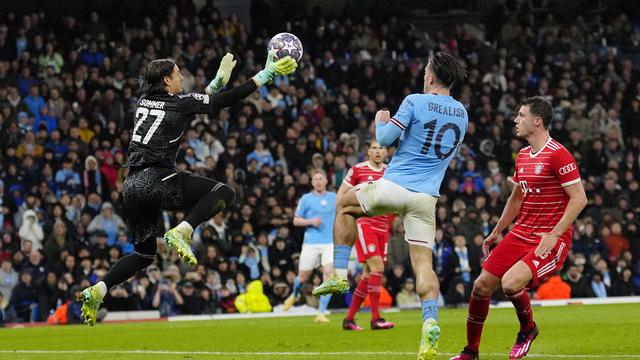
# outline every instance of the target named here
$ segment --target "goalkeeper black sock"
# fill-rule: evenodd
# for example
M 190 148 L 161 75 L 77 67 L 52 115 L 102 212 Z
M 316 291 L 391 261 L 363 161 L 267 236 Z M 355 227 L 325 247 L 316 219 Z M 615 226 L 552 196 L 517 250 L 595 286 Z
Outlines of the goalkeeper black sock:
M 208 220 L 227 207 L 232 204 L 235 198 L 235 192 L 228 186 L 222 183 L 218 183 L 211 192 L 208 193 L 201 197 L 185 219 L 194 229 L 200 224 Z
M 107 290 L 114 286 L 119 284 L 127 280 L 141 270 L 152 264 L 155 259 L 155 255 L 142 255 L 135 252 L 122 258 L 108 271 L 103 280 L 107 287 Z M 155 241 L 155 239 L 150 239 L 149 241 Z

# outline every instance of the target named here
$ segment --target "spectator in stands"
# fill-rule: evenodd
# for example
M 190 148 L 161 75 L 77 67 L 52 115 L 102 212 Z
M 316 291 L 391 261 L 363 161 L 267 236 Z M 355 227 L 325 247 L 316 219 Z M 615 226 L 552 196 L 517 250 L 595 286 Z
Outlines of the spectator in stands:
M 592 277 L 591 286 L 592 291 L 595 296 L 595 297 L 602 298 L 606 298 L 608 295 L 609 290 L 607 286 L 605 284 L 602 279 L 602 274 L 599 272 L 595 272 Z
M 178 314 L 178 306 L 183 306 L 183 300 L 182 296 L 178 290 L 175 281 L 161 280 L 159 285 L 156 291 L 152 302 L 152 306 L 159 309 L 161 317 L 172 316 Z
M 640 294 L 638 287 L 633 284 L 632 279 L 632 273 L 631 269 L 627 267 L 622 270 L 622 276 L 617 279 L 614 283 L 612 289 L 612 294 L 615 296 L 634 296 Z
M 8 257 L 0 261 L 0 292 L 3 296 L 4 301 L 7 303 L 11 298 L 12 291 L 14 287 L 18 284 L 18 273 L 13 269 L 11 265 L 11 261 Z
M 577 266 L 573 264 L 569 266 L 569 269 L 565 275 L 565 281 L 570 285 L 571 289 L 571 297 L 574 298 L 590 297 L 594 295 L 593 294 L 590 286 L 588 281 L 579 270 Z
M 38 296 L 37 289 L 32 282 L 32 276 L 30 270 L 23 270 L 20 275 L 20 281 L 13 289 L 10 302 L 13 311 L 18 322 L 26 322 L 35 320 L 38 316 L 32 312 L 38 301 Z
M 93 218 L 87 229 L 88 233 L 92 233 L 99 229 L 104 231 L 107 235 L 107 245 L 111 246 L 115 244 L 118 232 L 127 230 L 124 222 L 120 217 L 120 216 L 114 213 L 113 205 L 109 202 L 104 202 L 101 207 L 100 214 Z
M 396 298 L 396 306 L 402 309 L 415 308 L 420 308 L 420 300 L 418 295 L 415 290 L 415 281 L 411 278 L 407 278 L 402 286 L 402 290 L 397 293 Z
M 24 248 L 24 244 L 27 240 L 30 242 L 33 250 L 39 250 L 43 248 L 43 244 L 44 234 L 43 230 L 41 226 L 38 222 L 36 212 L 33 210 L 27 210 L 23 213 L 22 220 L 22 225 L 20 226 L 19 235 L 22 240 L 21 248 Z

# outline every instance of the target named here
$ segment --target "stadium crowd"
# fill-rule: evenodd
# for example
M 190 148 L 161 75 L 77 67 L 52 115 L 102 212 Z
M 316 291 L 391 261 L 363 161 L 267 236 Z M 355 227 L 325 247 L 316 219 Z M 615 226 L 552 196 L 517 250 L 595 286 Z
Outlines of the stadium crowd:
M 515 137 L 511 122 L 519 100 L 536 94 L 550 99 L 556 109 L 550 135 L 569 148 L 578 161 L 590 204 L 574 225 L 573 248 L 563 270 L 537 289 L 537 298 L 640 295 L 640 188 L 640 87 L 637 58 L 628 55 L 640 53 L 640 26 L 621 12 L 596 11 L 563 18 L 530 7 L 529 1 L 516 1 L 503 8 L 481 41 L 471 23 L 458 23 L 449 30 L 425 34 L 394 16 L 378 19 L 365 16 L 323 17 L 291 23 L 291 31 L 301 38 L 306 50 L 296 75 L 260 89 L 241 104 L 210 115 L 194 117 L 177 157 L 177 167 L 227 182 L 237 193 L 236 205 L 201 226 L 193 238 L 199 265 L 190 268 L 159 240 L 158 261 L 125 284 L 112 288 L 103 305 L 111 311 L 159 309 L 162 315 L 239 312 L 236 296 L 265 293 L 272 307 L 282 303 L 291 291 L 304 229 L 293 226 L 292 219 L 299 196 L 310 190 L 309 170 L 322 167 L 329 175 L 330 189 L 337 190 L 350 166 L 363 160 L 375 111 L 387 107 L 393 112 L 408 93 L 421 92 L 424 63 L 433 51 L 449 51 L 464 61 L 469 69 L 468 81 L 455 87 L 455 95 L 468 109 L 470 122 L 464 145 L 447 172 L 437 209 L 438 227 L 434 251 L 443 297 L 447 305 L 465 303 L 482 263 L 481 243 L 498 219 L 511 188 L 508 179 L 513 172 L 515 156 L 524 143 Z M 69 322 L 79 321 L 79 307 L 72 301 L 80 289 L 94 283 L 122 256 L 134 250 L 122 209 L 121 195 L 140 69 L 155 58 L 175 58 L 185 78 L 185 92 L 203 92 L 226 50 L 234 53 L 239 61 L 231 82 L 238 83 L 257 70 L 266 54 L 266 34 L 283 30 L 255 21 L 252 32 L 234 15 L 223 18 L 210 2 L 199 10 L 189 1 L 175 2 L 163 10 L 123 26 L 106 21 L 104 13 L 91 12 L 83 17 L 49 18 L 48 12 L 5 13 L 0 21 L 0 322 L 47 320 L 54 310 L 66 304 Z M 401 221 L 396 221 L 390 243 L 389 268 L 384 280 L 389 303 L 401 307 L 418 306 Z M 304 288 L 301 303 L 318 306 L 310 290 L 322 280 L 318 272 Z M 164 212 L 162 221 L 167 230 L 182 220 L 184 213 Z M 334 307 L 350 300 L 336 297 Z

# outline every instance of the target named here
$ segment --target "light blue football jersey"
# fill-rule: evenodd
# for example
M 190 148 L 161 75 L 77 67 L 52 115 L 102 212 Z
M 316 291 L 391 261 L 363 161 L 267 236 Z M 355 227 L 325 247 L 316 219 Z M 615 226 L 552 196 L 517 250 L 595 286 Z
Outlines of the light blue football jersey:
M 320 217 L 322 220 L 320 227 L 306 226 L 304 237 L 304 244 L 316 245 L 321 244 L 333 244 L 333 228 L 336 211 L 336 193 L 332 192 L 326 192 L 322 195 L 318 195 L 312 192 L 309 192 L 301 197 L 298 204 L 295 215 L 305 219 Z
M 434 94 L 411 94 L 404 99 L 396 114 L 391 118 L 391 122 L 403 130 L 398 147 L 383 177 L 402 186 L 411 191 L 429 194 L 433 196 L 439 196 L 439 189 L 449 163 L 459 149 L 463 141 L 468 125 L 468 113 L 462 104 L 450 96 Z

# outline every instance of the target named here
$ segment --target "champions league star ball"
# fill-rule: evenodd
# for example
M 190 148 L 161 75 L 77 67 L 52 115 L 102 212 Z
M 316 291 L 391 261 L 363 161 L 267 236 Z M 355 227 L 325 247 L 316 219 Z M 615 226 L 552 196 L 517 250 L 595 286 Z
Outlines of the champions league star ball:
M 275 50 L 277 60 L 287 56 L 290 56 L 298 62 L 300 61 L 303 55 L 303 47 L 301 42 L 298 37 L 290 33 L 285 32 L 274 35 L 269 42 L 268 47 L 268 51 Z

